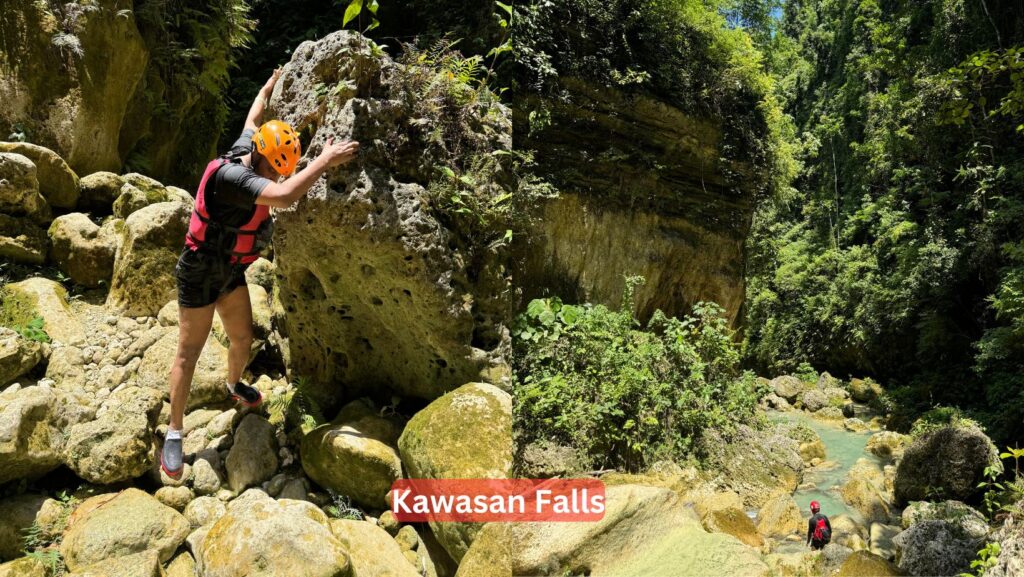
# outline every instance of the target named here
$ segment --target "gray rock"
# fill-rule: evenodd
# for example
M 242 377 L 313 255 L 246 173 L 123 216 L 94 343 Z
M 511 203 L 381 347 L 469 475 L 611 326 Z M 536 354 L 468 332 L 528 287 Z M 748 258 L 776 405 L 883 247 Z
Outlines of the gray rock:
M 795 403 L 804 389 L 803 383 L 798 378 L 788 375 L 782 375 L 771 380 L 771 385 L 776 395 L 784 399 L 791 404 Z
M 951 521 L 933 519 L 919 521 L 906 530 L 898 534 L 893 540 L 896 547 L 896 564 L 901 571 L 914 576 L 930 576 L 953 577 L 969 571 L 971 562 L 986 542 L 987 532 L 976 532 Z
M 1002 465 L 995 447 L 990 439 L 973 424 L 946 425 L 939 429 L 929 432 L 914 440 L 905 448 L 903 456 L 897 467 L 893 493 L 898 503 L 929 499 L 933 490 L 941 490 L 946 498 L 964 500 L 978 492 L 977 484 L 984 478 L 984 469 L 990 465 L 1002 470 Z
M 50 257 L 60 270 L 78 284 L 89 287 L 96 287 L 109 282 L 113 273 L 114 259 L 119 237 L 119 230 L 123 225 L 122 221 L 110 220 L 101 227 L 97 225 L 87 216 L 81 213 L 72 213 L 55 218 L 48 230 L 50 242 Z
M 0 212 L 13 216 L 20 216 L 29 217 L 36 222 L 43 223 L 48 222 L 50 217 L 50 207 L 39 191 L 39 185 L 36 166 L 31 160 L 23 155 L 14 153 L 0 152 Z
M 126 316 L 155 316 L 168 301 L 176 297 L 174 270 L 188 225 L 190 209 L 180 202 L 162 202 L 146 206 L 132 213 L 125 221 L 119 248 L 116 255 L 110 291 L 107 300 L 107 306 Z
M 235 433 L 235 440 L 226 459 L 226 466 L 229 486 L 233 491 L 240 492 L 249 487 L 256 486 L 272 477 L 279 464 L 277 456 L 278 445 L 275 436 L 275 429 L 267 420 L 257 414 L 249 414 L 242 421 Z
M 805 392 L 802 397 L 803 408 L 809 412 L 815 412 L 828 406 L 828 399 L 822 390 L 812 389 Z
M 0 484 L 21 478 L 35 479 L 60 466 L 65 442 L 64 431 L 77 424 L 91 419 L 95 413 L 82 398 L 72 394 L 44 387 L 35 386 L 21 389 L 9 395 L 0 396 Z

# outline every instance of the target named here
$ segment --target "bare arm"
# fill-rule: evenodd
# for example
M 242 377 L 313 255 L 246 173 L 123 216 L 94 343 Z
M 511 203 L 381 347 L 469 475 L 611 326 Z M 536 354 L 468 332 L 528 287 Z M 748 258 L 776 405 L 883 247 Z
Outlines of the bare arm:
M 244 129 L 249 129 L 256 130 L 262 122 L 264 112 L 275 85 L 281 73 L 281 69 L 277 68 L 261 89 L 251 106 L 244 125 Z
M 345 141 L 336 144 L 329 138 L 321 154 L 302 170 L 280 183 L 271 183 L 266 186 L 256 199 L 256 203 L 277 208 L 286 208 L 308 192 L 311 187 L 327 169 L 349 163 L 358 151 L 359 143 L 354 141 Z

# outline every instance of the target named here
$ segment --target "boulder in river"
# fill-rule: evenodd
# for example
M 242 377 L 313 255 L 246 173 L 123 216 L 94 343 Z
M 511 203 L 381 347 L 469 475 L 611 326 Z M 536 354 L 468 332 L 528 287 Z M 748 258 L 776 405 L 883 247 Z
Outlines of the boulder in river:
M 708 511 L 701 519 L 703 527 L 708 531 L 714 533 L 723 533 L 731 535 L 750 547 L 761 548 L 765 541 L 751 518 L 741 509 L 733 507 Z
M 771 386 L 775 394 L 789 403 L 794 404 L 804 390 L 804 384 L 796 377 L 788 375 L 784 375 L 775 378 L 770 381 Z
M 762 535 L 770 537 L 784 538 L 793 534 L 803 535 L 806 524 L 798 506 L 792 496 L 787 493 L 778 493 L 767 500 L 758 512 L 757 523 L 758 532 Z
M 978 483 L 984 479 L 985 467 L 994 466 L 1001 472 L 1002 466 L 996 448 L 992 442 L 978 426 L 972 423 L 962 421 L 956 424 L 946 425 L 926 433 L 913 440 L 905 449 L 903 457 L 898 463 L 894 485 L 895 498 L 900 503 L 928 499 L 933 491 L 940 490 L 945 497 L 951 499 L 966 500 L 978 492 Z
M 840 489 L 840 493 L 846 503 L 856 510 L 869 522 L 888 522 L 891 508 L 891 498 L 886 490 L 883 471 L 873 462 L 868 458 L 860 458 L 850 470 L 847 479 Z
M 739 424 L 731 440 L 727 441 L 719 436 L 717 431 L 709 430 L 702 439 L 702 446 L 707 454 L 710 466 L 721 472 L 724 483 L 730 488 L 740 494 L 746 506 L 757 509 L 779 490 L 791 493 L 797 488 L 804 464 L 799 451 L 799 444 L 787 435 L 785 426 L 761 430 Z

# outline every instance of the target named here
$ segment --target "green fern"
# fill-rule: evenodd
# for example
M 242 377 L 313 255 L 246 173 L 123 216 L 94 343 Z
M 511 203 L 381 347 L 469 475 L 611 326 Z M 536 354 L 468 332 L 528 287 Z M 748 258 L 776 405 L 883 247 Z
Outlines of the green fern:
M 269 421 L 278 427 L 297 426 L 303 435 L 307 434 L 318 426 L 326 422 L 322 409 L 315 399 L 311 392 L 311 383 L 305 377 L 297 377 L 292 384 L 292 389 L 282 395 L 272 396 L 268 403 Z

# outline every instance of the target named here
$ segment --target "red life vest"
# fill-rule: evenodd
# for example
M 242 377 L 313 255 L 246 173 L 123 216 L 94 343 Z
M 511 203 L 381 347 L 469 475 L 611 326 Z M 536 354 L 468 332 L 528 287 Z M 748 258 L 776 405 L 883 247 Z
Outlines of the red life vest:
M 234 236 L 234 245 L 228 248 L 217 247 L 230 255 L 230 262 L 247 264 L 256 260 L 269 239 L 270 220 L 269 207 L 264 205 L 257 205 L 250 220 L 239 227 L 231 227 L 212 220 L 206 208 L 205 191 L 209 180 L 219 168 L 230 162 L 228 158 L 221 157 L 211 161 L 207 166 L 200 182 L 185 241 L 187 247 L 194 251 L 202 247 L 207 240 L 207 233 L 210 228 L 218 228 Z

